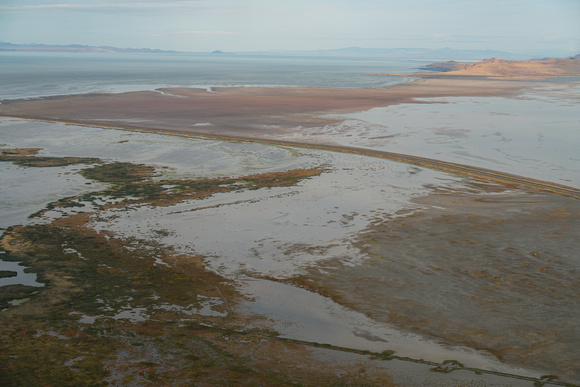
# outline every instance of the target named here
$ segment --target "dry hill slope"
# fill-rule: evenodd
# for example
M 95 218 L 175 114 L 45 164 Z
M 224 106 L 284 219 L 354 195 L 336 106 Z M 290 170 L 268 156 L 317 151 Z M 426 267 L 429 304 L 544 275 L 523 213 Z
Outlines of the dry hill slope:
M 437 72 L 430 72 L 407 74 L 390 74 L 393 75 L 399 75 L 423 77 L 474 77 L 507 78 L 523 79 L 538 78 L 569 77 L 576 77 L 580 76 L 580 55 L 567 58 L 555 58 L 524 60 L 520 61 L 505 60 L 496 58 L 487 59 L 474 63 L 470 63 L 450 61 L 441 63 L 434 63 L 426 67 Z

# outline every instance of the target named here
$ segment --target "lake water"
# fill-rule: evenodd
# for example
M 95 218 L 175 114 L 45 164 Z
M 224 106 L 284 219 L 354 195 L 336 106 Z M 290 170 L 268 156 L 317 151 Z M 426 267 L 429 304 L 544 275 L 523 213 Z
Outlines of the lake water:
M 172 87 L 251 86 L 313 86 L 336 87 L 383 87 L 408 81 L 408 78 L 394 77 L 376 77 L 371 74 L 413 72 L 429 62 L 410 60 L 388 60 L 340 58 L 320 58 L 232 55 L 158 54 L 153 55 L 131 54 L 40 53 L 0 52 L 0 99 L 11 99 L 95 92 L 117 92 Z
M 200 201 L 188 201 L 167 207 L 140 206 L 125 212 L 103 212 L 91 227 L 129 238 L 154 239 L 187 254 L 203 254 L 208 268 L 240 283 L 241 290 L 251 299 L 242 308 L 270 319 L 282 336 L 303 340 L 323 339 L 331 344 L 378 351 L 395 348 L 400 355 L 434 360 L 457 359 L 469 366 L 531 376 L 553 373 L 566 374 L 567 380 L 579 381 L 580 332 L 572 322 L 578 321 L 577 279 L 579 239 L 577 201 L 380 159 L 288 147 L 194 139 L 4 118 L 0 120 L 0 147 L 38 147 L 46 156 L 85 156 L 153 165 L 170 178 L 235 176 L 326 165 L 330 170 L 296 186 L 217 194 Z M 517 98 L 450 98 L 433 100 L 431 105 L 406 104 L 345 115 L 342 126 L 316 128 L 318 140 L 444 159 L 579 186 L 578 88 L 542 83 Z M 374 73 L 411 72 L 425 62 L 337 59 L 194 55 L 72 54 L 0 53 L 0 99 L 27 98 L 52 95 L 153 89 L 168 86 L 279 86 L 386 87 L 409 79 L 370 76 Z M 81 166 L 28 168 L 0 162 L 0 228 L 32 222 L 27 216 L 57 199 L 103 188 L 77 174 Z M 284 278 L 305 274 L 328 289 L 342 304 L 288 285 L 257 279 L 247 273 Z M 21 280 L 35 285 L 34 277 L 6 263 L 4 270 L 16 271 Z M 54 210 L 36 222 L 47 222 L 62 215 Z M 503 355 L 503 363 L 493 353 Z M 296 137 L 309 135 L 298 131 Z

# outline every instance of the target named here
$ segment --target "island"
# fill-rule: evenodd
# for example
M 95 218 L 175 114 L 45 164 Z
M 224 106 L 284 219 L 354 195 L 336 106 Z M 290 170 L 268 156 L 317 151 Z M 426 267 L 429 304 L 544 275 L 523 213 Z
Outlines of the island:
M 398 74 L 404 76 L 410 76 L 430 78 L 453 77 L 476 77 L 510 79 L 529 79 L 567 77 L 580 77 L 580 53 L 578 55 L 566 58 L 548 58 L 516 61 L 493 58 L 471 63 L 472 62 L 462 62 L 450 61 L 430 64 L 424 68 L 433 72 L 425 72 L 406 74 Z

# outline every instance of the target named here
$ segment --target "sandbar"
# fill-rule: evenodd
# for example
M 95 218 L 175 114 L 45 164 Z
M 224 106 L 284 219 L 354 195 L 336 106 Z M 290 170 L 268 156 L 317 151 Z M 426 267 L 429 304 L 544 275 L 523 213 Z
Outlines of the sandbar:
M 495 96 L 514 96 L 532 85 L 527 82 L 494 80 L 434 79 L 419 79 L 409 83 L 383 89 L 295 87 L 273 88 L 215 88 L 211 90 L 187 88 L 172 88 L 115 94 L 97 94 L 71 95 L 22 100 L 4 100 L 0 106 L 0 115 L 14 117 L 119 127 L 169 131 L 189 134 L 210 135 L 250 139 L 265 138 L 271 139 L 281 134 L 334 123 L 338 121 L 320 116 L 327 113 L 347 113 L 406 103 L 429 103 L 419 99 L 442 97 Z

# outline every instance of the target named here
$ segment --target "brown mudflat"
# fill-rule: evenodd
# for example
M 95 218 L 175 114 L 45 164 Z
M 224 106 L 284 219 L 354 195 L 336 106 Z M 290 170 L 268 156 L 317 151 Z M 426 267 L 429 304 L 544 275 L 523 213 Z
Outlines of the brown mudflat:
M 321 114 L 364 111 L 372 108 L 408 103 L 428 103 L 417 99 L 440 97 L 485 96 L 506 96 L 515 95 L 528 85 L 524 82 L 477 80 L 422 79 L 406 84 L 384 89 L 338 88 L 314 88 L 306 87 L 284 88 L 217 88 L 212 90 L 180 88 L 110 94 L 69 95 L 29 100 L 18 100 L 4 101 L 0 106 L 0 115 L 28 118 L 110 126 L 171 131 L 192 134 L 228 136 L 247 138 L 270 138 L 296 130 L 337 123 Z

